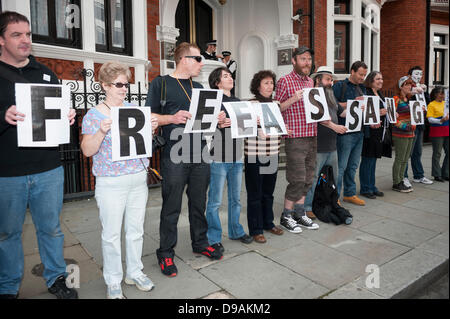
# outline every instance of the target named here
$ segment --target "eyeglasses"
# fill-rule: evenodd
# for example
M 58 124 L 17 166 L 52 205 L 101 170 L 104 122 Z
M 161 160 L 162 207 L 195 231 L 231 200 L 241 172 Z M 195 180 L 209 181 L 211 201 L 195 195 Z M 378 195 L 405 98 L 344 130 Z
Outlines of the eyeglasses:
M 198 63 L 202 62 L 203 58 L 203 56 L 183 56 L 186 58 L 191 58 L 195 59 Z
M 128 89 L 130 87 L 130 83 L 124 83 L 118 82 L 116 83 L 110 83 L 110 84 L 115 86 L 115 87 L 119 89 L 125 87 Z

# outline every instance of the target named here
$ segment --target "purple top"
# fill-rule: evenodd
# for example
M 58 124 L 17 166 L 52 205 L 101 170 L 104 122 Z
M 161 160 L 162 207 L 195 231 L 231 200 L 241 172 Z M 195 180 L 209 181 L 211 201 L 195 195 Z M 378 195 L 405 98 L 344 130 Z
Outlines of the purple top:
M 143 162 L 146 168 L 149 164 L 149 160 L 146 158 L 138 159 L 119 161 L 112 162 L 112 148 L 111 131 L 109 131 L 105 137 L 97 153 L 93 157 L 93 166 L 92 171 L 94 176 L 118 176 L 137 173 L 144 170 Z M 108 118 L 107 116 L 103 114 L 95 108 L 91 108 L 83 118 L 82 129 L 82 134 L 87 135 L 94 135 L 100 128 L 101 121 Z M 130 105 L 125 105 L 126 106 L 132 106 Z

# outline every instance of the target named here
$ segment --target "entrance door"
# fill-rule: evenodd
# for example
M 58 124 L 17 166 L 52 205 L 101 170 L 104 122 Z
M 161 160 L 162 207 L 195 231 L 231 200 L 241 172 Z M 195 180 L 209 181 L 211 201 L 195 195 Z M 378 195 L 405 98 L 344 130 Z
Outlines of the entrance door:
M 179 29 L 180 35 L 177 40 L 177 45 L 183 42 L 195 43 L 200 47 L 202 51 L 206 49 L 206 42 L 213 39 L 213 15 L 212 8 L 202 0 L 180 0 L 177 7 L 175 18 L 175 26 Z

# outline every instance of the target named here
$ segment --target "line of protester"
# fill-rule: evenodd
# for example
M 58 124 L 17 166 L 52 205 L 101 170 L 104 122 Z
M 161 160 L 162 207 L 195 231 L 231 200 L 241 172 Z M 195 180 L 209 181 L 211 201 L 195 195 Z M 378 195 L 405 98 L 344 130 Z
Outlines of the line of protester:
M 199 75 L 203 65 L 200 49 L 194 44 L 182 43 L 175 50 L 176 71 L 172 74 L 158 77 L 151 82 L 146 105 L 151 106 L 153 131 L 160 129 L 166 143 L 161 152 L 162 197 L 163 201 L 160 217 L 160 246 L 156 252 L 158 263 L 163 274 L 171 278 L 179 274 L 174 262 L 178 237 L 177 226 L 182 207 L 182 197 L 186 188 L 192 251 L 214 260 L 222 260 L 225 250 L 219 213 L 225 182 L 228 190 L 228 238 L 247 244 L 252 242 L 265 243 L 264 231 L 283 236 L 284 230 L 294 233 L 301 233 L 303 228 L 316 230 L 320 227 L 315 221 L 314 204 L 316 181 L 328 179 L 336 182 L 335 208 L 343 208 L 337 198 L 342 191 L 343 201 L 358 205 L 366 205 L 356 194 L 355 171 L 360 168 L 361 195 L 371 199 L 384 195 L 375 185 L 376 160 L 382 156 L 391 156 L 392 141 L 396 150 L 393 171 L 393 190 L 404 192 L 413 191 L 404 181 L 406 166 L 414 145 L 419 150 L 413 162 L 414 181 L 428 184 L 419 167 L 422 140 L 415 137 L 416 127 L 410 123 L 409 102 L 420 89 L 415 72 L 399 80 L 399 93 L 395 98 L 398 122 L 392 126 L 386 119 L 386 110 L 381 111 L 381 122 L 354 133 L 346 133 L 345 121 L 347 100 L 361 100 L 363 95 L 377 96 L 384 102 L 381 92 L 383 81 L 381 73 L 374 71 L 367 75 L 367 66 L 359 60 L 352 65 L 350 77 L 333 85 L 336 78 L 329 67 L 321 67 L 311 76 L 313 51 L 305 46 L 295 49 L 292 56 L 293 71 L 277 81 L 273 71 L 264 70 L 255 74 L 251 82 L 252 102 L 277 102 L 290 135 L 285 136 L 287 186 L 279 226 L 275 226 L 273 206 L 281 139 L 277 136 L 265 136 L 260 127 L 256 138 L 231 139 L 229 114 L 223 106 L 218 118 L 218 135 L 211 136 L 208 148 L 213 159 L 212 163 L 205 161 L 194 145 L 198 142 L 202 151 L 208 143 L 201 133 L 179 133 L 192 116 L 189 111 L 193 89 L 203 87 L 192 79 Z M 60 228 L 59 218 L 62 207 L 63 171 L 57 148 L 18 148 L 17 143 L 17 121 L 23 121 L 25 116 L 16 110 L 14 84 L 19 82 L 58 83 L 54 73 L 35 60 L 31 53 L 30 26 L 27 18 L 16 13 L 5 12 L 0 15 L 0 67 L 6 71 L 0 73 L 1 102 L 0 107 L 0 142 L 5 151 L 0 154 L 0 298 L 17 298 L 23 271 L 22 227 L 28 205 L 36 227 L 40 254 L 49 291 L 59 298 L 77 298 L 77 291 L 66 286 L 66 267 L 63 256 L 63 234 Z M 93 173 L 96 177 L 95 195 L 102 227 L 103 274 L 107 288 L 107 299 L 122 299 L 121 231 L 124 220 L 126 259 L 125 283 L 144 291 L 151 291 L 155 285 L 143 271 L 142 252 L 145 214 L 148 197 L 146 181 L 148 160 L 112 161 L 111 123 L 110 112 L 113 107 L 128 106 L 125 99 L 130 77 L 129 67 L 118 62 L 111 61 L 103 65 L 99 72 L 99 80 L 106 96 L 105 100 L 87 113 L 83 119 L 81 148 L 85 156 L 93 157 Z M 443 89 L 435 88 L 431 93 L 427 116 L 431 126 L 430 135 L 433 145 L 433 175 L 436 181 L 448 180 L 448 114 L 445 110 Z M 307 124 L 302 90 L 313 87 L 324 87 L 331 120 L 318 123 Z M 231 73 L 227 68 L 218 68 L 209 75 L 210 88 L 224 90 L 223 102 L 240 101 L 231 93 L 234 85 Z M 249 235 L 240 223 L 242 175 L 244 166 Z M 179 162 L 172 160 L 179 144 L 186 136 L 189 143 L 187 160 Z M 351 224 L 352 216 L 344 211 L 340 223 Z M 331 168 L 331 176 L 324 177 L 322 170 L 328 164 Z M 446 155 L 443 166 L 439 162 L 442 148 Z M 72 111 L 67 117 L 72 124 L 75 115 Z M 273 163 L 277 164 L 274 170 L 268 169 Z M 200 163 L 195 163 L 194 158 L 202 158 Z

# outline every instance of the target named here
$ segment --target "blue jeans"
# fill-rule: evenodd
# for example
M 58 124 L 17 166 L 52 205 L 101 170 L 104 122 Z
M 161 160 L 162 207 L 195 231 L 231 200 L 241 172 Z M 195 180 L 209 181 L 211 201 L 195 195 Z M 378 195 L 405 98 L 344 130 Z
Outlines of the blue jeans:
M 350 197 L 356 195 L 356 188 L 355 177 L 360 161 L 363 144 L 363 135 L 362 131 L 357 133 L 354 133 L 342 135 L 338 135 L 337 140 L 338 162 L 339 170 L 337 183 L 336 181 L 338 194 L 340 195 L 342 186 L 344 187 L 344 197 Z
M 361 185 L 360 190 L 361 195 L 362 194 L 379 192 L 375 185 L 376 179 L 375 175 L 376 169 L 377 158 L 373 157 L 362 157 L 362 158 L 359 170 L 360 184 Z
M 0 177 L 0 294 L 18 294 L 24 270 L 24 256 L 22 242 L 22 231 L 28 205 L 35 226 L 40 256 L 44 269 L 43 276 L 48 287 L 52 286 L 56 279 L 62 275 L 66 276 L 66 266 L 63 254 L 64 235 L 60 227 L 60 214 L 63 202 L 64 169 L 61 167 L 42 173 L 17 177 Z
M 336 183 L 338 175 L 338 162 L 337 151 L 332 151 L 334 152 L 317 153 L 316 158 L 316 166 L 314 178 L 315 178 L 312 186 L 308 192 L 305 199 L 304 205 L 305 211 L 312 211 L 312 204 L 314 197 L 317 180 L 319 176 L 321 169 L 326 165 L 332 166 L 333 170 L 333 175 L 335 183 Z
M 420 129 L 416 129 L 415 134 L 413 145 L 413 149 L 411 153 L 411 163 L 413 174 L 413 178 L 416 179 L 422 179 L 424 176 L 424 171 L 423 166 L 421 161 L 423 141 L 423 129 L 418 128 Z M 408 178 L 408 163 L 407 163 L 405 171 L 404 177 Z
M 206 217 L 208 224 L 208 229 L 207 236 L 210 245 L 221 242 L 222 232 L 221 224 L 219 216 L 219 209 L 221 205 L 225 181 L 227 181 L 228 205 L 228 235 L 230 239 L 236 239 L 245 235 L 245 231 L 239 221 L 241 209 L 240 197 L 242 180 L 243 166 L 242 162 L 223 163 L 215 162 L 211 162 L 211 171 L 210 186 L 208 194 L 208 200 L 206 212 Z

